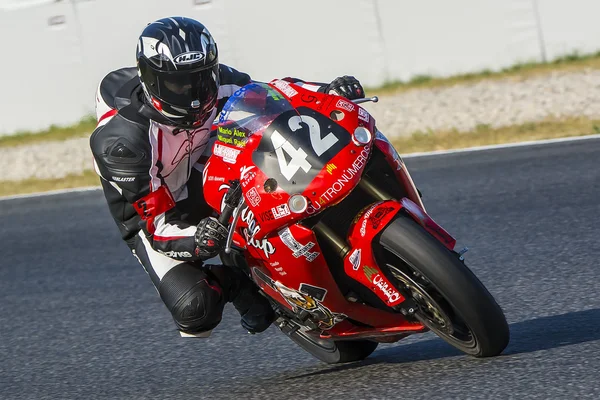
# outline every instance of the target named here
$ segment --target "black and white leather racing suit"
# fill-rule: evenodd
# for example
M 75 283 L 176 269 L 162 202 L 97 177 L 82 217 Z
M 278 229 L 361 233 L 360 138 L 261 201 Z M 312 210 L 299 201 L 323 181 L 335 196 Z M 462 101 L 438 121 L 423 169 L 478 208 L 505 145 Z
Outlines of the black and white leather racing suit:
M 210 149 L 211 125 L 229 97 L 242 86 L 250 82 L 250 76 L 221 64 L 218 104 L 208 121 L 202 126 L 192 130 L 175 129 L 155 109 L 144 102 L 144 94 L 135 68 L 123 68 L 110 73 L 102 80 L 97 91 L 96 112 L 99 123 L 90 139 L 95 168 L 101 179 L 101 183 L 110 211 L 124 240 L 150 276 L 162 299 L 172 314 L 179 331 L 192 334 L 209 331 L 219 323 L 224 305 L 231 300 L 242 316 L 242 325 L 251 330 L 254 324 L 270 324 L 271 320 L 262 322 L 261 318 L 272 318 L 270 306 L 247 277 L 235 270 L 222 266 L 203 266 L 199 257 L 195 252 L 196 246 L 195 240 L 196 226 L 202 218 L 211 215 L 212 211 L 205 202 L 202 192 L 202 171 Z
M 198 223 L 214 212 L 205 202 L 202 190 L 202 173 L 212 147 L 211 136 L 212 124 L 228 98 L 240 88 L 250 82 L 249 76 L 225 65 L 219 65 L 220 83 L 217 105 L 204 125 L 194 129 L 181 129 L 173 127 L 159 112 L 145 103 L 143 90 L 135 68 L 124 68 L 111 72 L 100 83 L 96 97 L 96 109 L 98 124 L 90 139 L 94 162 L 112 216 L 119 228 L 122 237 L 147 272 L 181 332 L 191 334 L 207 333 L 220 322 L 224 304 L 230 300 L 242 316 L 241 325 L 251 332 L 259 332 L 267 328 L 273 320 L 274 314 L 269 302 L 258 292 L 258 288 L 238 269 L 217 265 L 202 265 L 195 239 Z M 340 77 L 328 85 L 304 82 L 293 78 L 285 78 L 312 91 L 328 91 L 333 84 L 340 95 L 363 95 L 362 88 L 353 77 Z

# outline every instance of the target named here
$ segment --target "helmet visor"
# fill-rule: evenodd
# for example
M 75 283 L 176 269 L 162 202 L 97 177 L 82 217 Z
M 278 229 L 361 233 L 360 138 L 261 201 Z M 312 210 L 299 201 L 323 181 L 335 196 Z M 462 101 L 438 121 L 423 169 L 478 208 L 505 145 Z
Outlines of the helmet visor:
M 185 110 L 189 113 L 195 113 L 200 112 L 208 106 L 213 107 L 218 94 L 219 78 L 218 63 L 214 66 L 206 69 L 189 70 L 168 72 L 158 72 L 150 68 L 146 68 L 142 73 L 142 78 L 152 95 L 171 106 Z

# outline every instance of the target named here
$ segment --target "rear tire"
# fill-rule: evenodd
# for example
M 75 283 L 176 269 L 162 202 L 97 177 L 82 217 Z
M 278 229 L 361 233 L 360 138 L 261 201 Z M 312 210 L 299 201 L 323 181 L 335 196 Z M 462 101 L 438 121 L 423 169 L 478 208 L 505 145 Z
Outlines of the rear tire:
M 326 363 L 331 364 L 345 363 L 363 360 L 369 356 L 378 346 L 377 342 L 365 340 L 345 340 L 341 341 L 327 340 L 316 340 L 307 334 L 301 328 L 287 335 L 298 345 L 316 358 Z
M 509 328 L 502 310 L 485 287 L 466 265 L 458 258 L 457 254 L 449 250 L 407 215 L 401 214 L 385 229 L 380 238 L 387 264 L 381 263 L 380 267 L 386 270 L 386 275 L 400 287 L 405 287 L 419 305 L 419 310 L 415 316 L 430 329 L 451 345 L 468 354 L 478 357 L 486 357 L 498 355 L 504 350 L 509 341 Z

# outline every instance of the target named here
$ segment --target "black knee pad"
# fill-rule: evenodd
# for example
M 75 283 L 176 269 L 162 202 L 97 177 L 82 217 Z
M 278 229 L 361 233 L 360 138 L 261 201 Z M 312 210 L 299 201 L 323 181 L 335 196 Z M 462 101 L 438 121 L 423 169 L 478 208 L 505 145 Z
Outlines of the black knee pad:
M 220 323 L 225 302 L 222 290 L 217 282 L 208 277 L 201 267 L 186 262 L 171 269 L 162 279 L 159 286 L 159 293 L 163 301 L 171 313 L 178 328 L 182 331 L 188 333 L 197 333 L 211 330 Z

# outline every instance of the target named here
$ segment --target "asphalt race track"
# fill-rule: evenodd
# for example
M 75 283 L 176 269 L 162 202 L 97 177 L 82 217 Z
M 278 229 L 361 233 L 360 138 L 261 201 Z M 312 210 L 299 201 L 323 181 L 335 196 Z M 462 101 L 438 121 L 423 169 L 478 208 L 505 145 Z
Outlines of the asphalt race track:
M 501 357 L 480 360 L 464 356 L 430 333 L 394 344 L 382 345 L 366 362 L 332 367 L 312 359 L 272 326 L 265 334 L 250 336 L 239 326 L 234 308 L 227 308 L 224 320 L 209 339 L 180 339 L 147 276 L 121 242 L 99 191 L 0 201 L 0 241 L 3 250 L 0 262 L 0 399 L 93 399 L 300 398 L 389 399 L 412 398 L 461 399 L 516 398 L 561 399 L 600 398 L 600 187 L 600 139 L 574 142 L 407 159 L 431 215 L 472 250 L 467 253 L 467 262 L 495 296 L 507 315 L 511 329 L 511 343 Z

